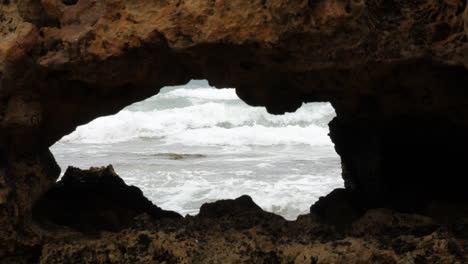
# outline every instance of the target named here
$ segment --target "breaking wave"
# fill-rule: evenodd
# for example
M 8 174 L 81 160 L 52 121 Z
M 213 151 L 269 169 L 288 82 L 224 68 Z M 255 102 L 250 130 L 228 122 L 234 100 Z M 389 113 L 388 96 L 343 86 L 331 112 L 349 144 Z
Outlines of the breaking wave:
M 193 81 L 184 86 L 163 88 L 158 95 L 127 107 L 115 115 L 102 117 L 78 128 L 71 134 L 65 137 L 51 148 L 62 169 L 69 165 L 85 168 L 113 164 L 118 174 L 129 184 L 138 186 L 155 204 L 167 210 L 174 210 L 182 214 L 196 214 L 203 203 L 232 198 L 245 194 L 249 195 L 265 210 L 277 213 L 291 220 L 309 211 L 310 205 L 335 188 L 342 187 L 340 161 L 328 136 L 328 123 L 336 114 L 329 103 L 305 104 L 295 112 L 277 116 L 269 114 L 263 107 L 251 107 L 239 100 L 234 89 L 215 89 L 210 87 L 206 81 Z
M 327 124 L 334 115 L 334 109 L 327 103 L 306 104 L 296 112 L 277 116 L 269 114 L 264 108 L 248 106 L 237 98 L 234 89 L 223 89 L 205 88 L 197 89 L 182 88 L 166 91 L 162 90 L 161 94 L 129 107 L 112 116 L 102 117 L 95 120 L 86 125 L 78 127 L 75 132 L 63 138 L 62 141 L 76 143 L 89 143 L 93 144 L 121 142 L 144 138 L 152 138 L 159 139 L 166 143 L 178 143 L 191 145 L 259 145 L 296 144 L 321 145 L 330 145 Z M 166 105 L 174 105 L 172 108 L 156 109 Z M 142 109 L 138 104 L 145 105 L 147 109 Z M 184 100 L 190 100 L 184 104 L 180 102 Z M 179 99 L 179 104 L 172 102 Z

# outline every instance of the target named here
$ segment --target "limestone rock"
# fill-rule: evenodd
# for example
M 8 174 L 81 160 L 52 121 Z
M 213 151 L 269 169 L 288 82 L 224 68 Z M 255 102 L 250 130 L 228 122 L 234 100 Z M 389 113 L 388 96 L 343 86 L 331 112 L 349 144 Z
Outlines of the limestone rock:
M 269 112 L 277 114 L 294 111 L 306 102 L 330 101 L 338 116 L 331 124 L 330 134 L 341 157 L 346 188 L 378 206 L 417 212 L 433 199 L 451 202 L 467 199 L 464 190 L 468 180 L 463 166 L 467 163 L 468 101 L 468 52 L 467 37 L 468 13 L 465 0 L 251 0 L 210 1 L 192 0 L 0 0 L 0 256 L 17 256 L 21 248 L 30 249 L 36 257 L 43 231 L 36 229 L 32 216 L 33 205 L 52 187 L 61 173 L 48 148 L 66 134 L 97 117 L 115 113 L 124 107 L 158 93 L 162 86 L 185 84 L 191 79 L 208 79 L 212 86 L 235 88 L 238 96 L 250 105 L 266 107 Z M 320 250 L 302 251 L 302 245 L 291 251 L 294 258 L 281 258 L 273 249 L 252 255 L 247 261 L 273 263 L 277 261 L 340 263 L 345 261 L 395 263 L 394 253 L 379 249 L 377 255 L 366 254 L 367 244 L 360 240 L 339 246 L 319 245 Z M 92 253 L 84 259 L 89 262 L 121 261 L 116 248 L 108 257 L 106 249 L 93 250 L 99 241 L 57 252 L 52 245 L 43 248 L 49 257 L 43 263 L 63 262 L 56 254 L 68 257 L 89 247 Z M 426 260 L 429 252 L 410 252 L 401 263 Z M 170 263 L 176 255 L 158 245 L 153 253 Z M 228 262 L 232 260 L 224 254 L 226 247 L 221 247 L 213 257 L 214 262 Z M 454 246 L 438 241 L 430 250 L 445 252 Z M 432 259 L 428 262 L 457 262 L 460 258 Z M 467 250 L 461 246 L 462 257 Z M 334 253 L 324 257 L 332 248 Z

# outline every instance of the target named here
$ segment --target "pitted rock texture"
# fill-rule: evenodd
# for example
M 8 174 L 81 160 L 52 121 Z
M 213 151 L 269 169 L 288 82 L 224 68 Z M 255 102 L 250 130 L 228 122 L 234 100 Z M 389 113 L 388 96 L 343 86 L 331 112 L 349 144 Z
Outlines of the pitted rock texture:
M 466 135 L 468 131 L 468 95 L 466 91 L 468 58 L 467 34 L 468 14 L 464 0 L 233 0 L 229 1 L 175 0 L 143 0 L 137 1 L 105 0 L 0 0 L 0 256 L 16 252 L 19 247 L 34 248 L 41 232 L 32 219 L 32 207 L 58 178 L 60 171 L 48 149 L 54 143 L 80 125 L 100 116 L 115 113 L 127 105 L 158 93 L 160 87 L 185 83 L 192 79 L 205 79 L 218 88 L 233 87 L 241 99 L 253 106 L 265 106 L 269 112 L 277 114 L 294 111 L 305 102 L 330 101 L 336 109 L 337 117 L 331 125 L 331 136 L 342 159 L 346 188 L 378 206 L 402 208 L 408 200 L 410 207 L 403 210 L 420 209 L 431 199 L 455 200 L 466 199 L 460 192 L 467 183 L 463 167 L 468 161 Z M 451 138 L 449 148 L 440 133 Z M 431 126 L 431 120 L 436 120 L 437 126 Z
M 458 217 L 444 213 L 450 220 L 444 223 L 433 216 L 400 213 L 386 209 L 375 209 L 367 211 L 355 219 L 349 221 L 345 229 L 317 220 L 320 215 L 314 212 L 300 217 L 295 221 L 286 221 L 281 217 L 264 211 L 246 195 L 233 200 L 225 200 L 203 205 L 198 216 L 187 216 L 183 219 L 158 221 L 146 214 L 136 217 L 131 226 L 117 233 L 104 232 L 95 238 L 75 237 L 69 234 L 71 239 L 51 240 L 43 244 L 37 258 L 38 263 L 262 263 L 266 264 L 277 263 L 403 263 L 465 263 L 468 259 L 468 211 L 460 212 Z M 333 196 L 325 199 L 336 200 Z
M 275 114 L 296 110 L 303 102 L 332 101 L 339 112 L 354 114 L 363 98 L 375 96 L 383 117 L 413 112 L 439 112 L 446 117 L 457 119 L 456 114 L 443 111 L 447 103 L 459 101 L 460 86 L 452 83 L 454 78 L 462 78 L 458 83 L 464 83 L 466 76 L 464 51 L 466 42 L 463 15 L 465 1 L 448 0 L 444 1 L 419 0 L 415 1 L 345 0 L 285 1 L 154 1 L 82 0 L 65 4 L 57 0 L 25 0 L 2 5 L 2 19 L 13 25 L 5 24 L 0 47 L 1 80 L 6 109 L 1 124 L 15 135 L 14 127 L 43 137 L 42 145 L 49 146 L 78 125 L 85 123 L 98 116 L 115 112 L 130 103 L 157 93 L 159 88 L 165 85 L 182 84 L 193 78 L 205 78 L 217 87 L 234 87 L 241 98 L 252 105 L 262 105 Z M 57 21 L 49 23 L 37 21 Z
M 242 229 L 225 228 L 214 221 L 204 221 L 197 219 L 186 220 L 186 227 L 172 229 L 168 226 L 160 225 L 153 229 L 130 228 L 118 234 L 105 234 L 100 239 L 45 244 L 39 263 L 202 263 L 299 263 L 303 264 L 316 263 L 390 263 L 466 263 L 466 240 L 455 238 L 449 233 L 431 226 L 430 220 L 411 215 L 402 215 L 392 212 L 372 211 L 356 225 L 356 230 L 372 228 L 376 218 L 385 222 L 395 218 L 413 221 L 417 228 L 429 228 L 415 235 L 401 224 L 393 224 L 394 232 L 408 231 L 407 235 L 394 236 L 387 230 L 376 230 L 371 236 L 358 234 L 346 237 L 338 237 L 328 238 L 318 237 L 312 233 L 328 228 L 315 225 L 307 219 L 288 224 L 288 228 L 270 231 L 258 226 Z M 309 233 L 292 235 L 286 232 L 296 228 L 307 229 Z
M 2 256 L 0 263 L 79 263 L 88 264 L 107 263 L 315 263 L 465 263 L 468 259 L 468 203 L 452 204 L 434 202 L 424 211 L 419 214 L 406 214 L 387 209 L 357 209 L 353 193 L 343 189 L 335 191 L 312 206 L 310 214 L 301 216 L 295 221 L 287 221 L 282 217 L 262 210 L 250 197 L 245 195 L 233 200 L 223 200 L 202 205 L 198 215 L 182 217 L 175 213 L 161 210 L 148 201 L 137 187 L 129 186 L 109 167 L 85 169 L 69 168 L 61 181 L 55 184 L 49 192 L 45 194 L 35 208 L 37 240 L 18 245 L 16 249 Z

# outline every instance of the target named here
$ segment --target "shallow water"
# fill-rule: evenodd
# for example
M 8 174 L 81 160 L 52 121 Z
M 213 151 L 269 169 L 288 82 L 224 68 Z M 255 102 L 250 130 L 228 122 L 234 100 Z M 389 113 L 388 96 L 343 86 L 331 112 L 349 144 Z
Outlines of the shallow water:
M 193 81 L 186 85 L 165 88 L 156 96 L 130 106 L 115 115 L 99 118 L 86 125 L 78 127 L 76 131 L 60 140 L 51 149 L 63 171 L 70 165 L 82 168 L 112 164 L 117 172 L 128 184 L 135 185 L 142 189 L 146 196 L 163 209 L 176 211 L 182 214 L 196 214 L 203 203 L 237 197 L 247 193 L 264 209 L 281 215 L 288 219 L 294 219 L 300 214 L 307 213 L 311 204 L 335 188 L 342 187 L 340 161 L 328 136 L 328 123 L 336 114 L 329 103 L 304 104 L 297 112 L 278 116 L 269 115 L 264 108 L 248 106 L 238 99 L 233 89 L 218 90 L 208 86 L 207 81 Z

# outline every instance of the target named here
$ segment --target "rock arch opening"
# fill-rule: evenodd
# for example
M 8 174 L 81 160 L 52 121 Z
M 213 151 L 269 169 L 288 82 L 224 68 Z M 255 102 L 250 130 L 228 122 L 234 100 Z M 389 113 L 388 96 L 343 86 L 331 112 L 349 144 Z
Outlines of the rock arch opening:
M 152 1 L 88 0 L 72 1 L 0 0 L 0 203 L 0 258 L 38 260 L 42 263 L 90 262 L 99 263 L 198 262 L 294 263 L 298 260 L 310 263 L 363 263 L 376 262 L 395 263 L 408 261 L 434 263 L 465 263 L 467 258 L 466 167 L 468 160 L 468 92 L 467 21 L 466 0 L 387 1 L 377 0 L 353 1 L 285 1 Z M 156 234 L 150 221 L 144 235 L 132 230 L 114 233 L 98 242 L 70 232 L 51 232 L 37 228 L 30 212 L 37 200 L 54 185 L 61 172 L 48 148 L 77 127 L 101 116 L 115 114 L 125 106 L 156 94 L 162 86 L 186 84 L 191 79 L 207 79 L 218 88 L 235 87 L 237 95 L 250 105 L 263 106 L 271 113 L 293 112 L 304 102 L 331 102 L 338 115 L 330 125 L 330 135 L 341 158 L 346 189 L 334 192 L 314 207 L 332 220 L 354 214 L 347 204 L 354 199 L 363 206 L 406 209 L 405 214 L 386 211 L 353 219 L 352 227 L 346 232 L 333 232 L 309 218 L 270 228 L 271 219 L 249 199 L 218 203 L 209 207 L 216 212 L 199 214 L 209 217 L 222 215 L 231 209 L 252 211 L 259 219 L 245 213 L 230 222 L 241 223 L 242 231 L 225 232 L 219 219 L 198 222 L 203 228 L 193 231 L 190 220 L 175 237 L 172 227 Z M 441 200 L 449 206 L 431 206 L 433 200 Z M 217 224 L 219 232 L 204 232 Z M 409 216 L 407 211 L 431 217 Z M 200 234 L 198 242 L 193 240 L 195 232 Z M 256 226 L 255 236 L 247 229 Z M 110 168 L 102 176 L 112 176 Z M 438 222 L 441 216 L 450 221 Z M 340 242 L 344 235 L 352 236 Z M 6 261 L 23 263 L 32 261 Z
M 54 145 L 51 149 L 59 165 L 64 169 L 70 165 L 86 169 L 93 166 L 105 166 L 111 163 L 116 171 L 128 184 L 138 186 L 153 203 L 167 210 L 172 210 L 182 214 L 196 215 L 202 204 L 222 199 L 231 199 L 247 194 L 265 210 L 281 215 L 287 219 L 294 220 L 298 215 L 308 213 L 310 207 L 318 198 L 343 185 L 340 160 L 328 135 L 328 124 L 335 115 L 333 107 L 328 103 L 313 103 L 304 105 L 294 113 L 276 116 L 270 114 L 262 107 L 251 107 L 240 100 L 233 89 L 216 89 L 203 80 L 194 80 L 185 85 L 164 88 L 155 96 L 131 105 L 114 115 L 99 118 L 77 129 Z

